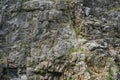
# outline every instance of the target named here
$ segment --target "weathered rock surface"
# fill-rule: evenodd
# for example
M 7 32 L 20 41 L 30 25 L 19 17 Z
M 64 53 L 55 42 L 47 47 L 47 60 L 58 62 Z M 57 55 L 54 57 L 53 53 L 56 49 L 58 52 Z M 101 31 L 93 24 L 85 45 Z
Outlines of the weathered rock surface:
M 0 80 L 120 80 L 120 0 L 1 0 L 0 3 Z

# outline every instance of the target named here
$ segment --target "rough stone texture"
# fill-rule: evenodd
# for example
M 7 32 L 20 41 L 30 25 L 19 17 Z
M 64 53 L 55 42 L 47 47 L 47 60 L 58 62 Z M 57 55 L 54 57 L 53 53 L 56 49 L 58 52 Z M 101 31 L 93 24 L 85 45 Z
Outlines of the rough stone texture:
M 120 22 L 120 0 L 1 0 L 0 3 L 0 80 L 120 80 Z

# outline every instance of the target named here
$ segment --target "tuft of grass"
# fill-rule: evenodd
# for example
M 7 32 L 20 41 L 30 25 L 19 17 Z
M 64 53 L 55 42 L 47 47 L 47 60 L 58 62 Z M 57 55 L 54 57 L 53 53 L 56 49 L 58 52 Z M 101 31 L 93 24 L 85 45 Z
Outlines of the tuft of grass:
M 77 36 L 78 35 L 80 34 L 80 30 L 79 27 L 74 27 L 74 30 Z
M 93 73 L 89 68 L 88 70 L 89 74 L 92 75 L 93 75 Z
M 13 77 L 11 75 L 7 74 L 3 76 L 5 77 L 3 78 L 7 79 L 11 79 Z
M 107 80 L 113 80 L 113 70 L 110 68 L 109 74 L 107 78 Z
M 45 74 L 47 72 L 45 70 L 41 69 L 40 72 L 41 74 Z
M 78 50 L 79 49 L 71 48 L 68 52 L 69 55 L 74 52 L 77 52 Z
M 79 48 L 80 51 L 84 51 L 84 47 L 83 49 L 82 45 L 80 45 Z
M 108 11 L 108 13 L 116 12 L 114 11 L 119 11 L 120 9 L 120 4 Z
M 71 77 L 67 80 L 75 80 L 75 78 Z
M 34 80 L 40 80 L 40 76 L 38 75 L 36 75 L 36 79 Z

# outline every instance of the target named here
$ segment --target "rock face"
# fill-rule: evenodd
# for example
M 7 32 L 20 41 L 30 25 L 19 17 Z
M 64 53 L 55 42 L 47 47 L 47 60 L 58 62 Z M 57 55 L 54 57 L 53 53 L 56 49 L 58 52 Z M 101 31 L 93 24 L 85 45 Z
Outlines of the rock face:
M 120 0 L 1 0 L 0 3 L 0 80 L 120 80 L 120 33 Z

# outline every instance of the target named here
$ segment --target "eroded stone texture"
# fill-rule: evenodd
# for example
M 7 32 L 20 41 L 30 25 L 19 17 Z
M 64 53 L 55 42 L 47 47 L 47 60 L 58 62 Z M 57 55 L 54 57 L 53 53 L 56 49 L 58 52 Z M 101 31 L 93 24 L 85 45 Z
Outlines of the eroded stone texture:
M 119 68 L 120 64 L 120 33 L 119 35 L 120 29 L 119 25 L 120 19 L 120 2 L 116 0 L 1 0 L 0 3 L 0 80 L 95 80 L 119 80 L 120 70 Z

